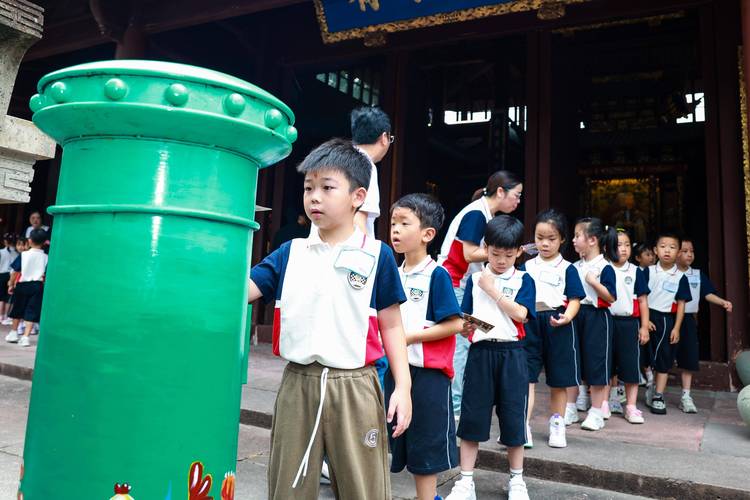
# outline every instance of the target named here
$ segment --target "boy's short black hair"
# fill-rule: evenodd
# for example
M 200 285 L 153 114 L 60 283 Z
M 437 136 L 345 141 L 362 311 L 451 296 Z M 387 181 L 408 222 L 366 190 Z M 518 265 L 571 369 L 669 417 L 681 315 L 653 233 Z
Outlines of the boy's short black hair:
M 391 125 L 389 117 L 384 111 L 377 107 L 363 106 L 353 110 L 350 115 L 351 125 L 352 141 L 356 144 L 374 144 L 383 133 L 391 133 Z
M 683 235 L 680 239 L 680 246 L 684 243 L 688 242 L 693 244 L 695 247 L 695 239 L 688 235 Z
M 445 216 L 443 207 L 435 197 L 429 194 L 423 193 L 412 193 L 404 196 L 394 203 L 391 208 L 391 214 L 397 208 L 403 208 L 411 210 L 419 220 L 421 229 L 434 228 L 436 232 L 440 230 L 444 222 Z
M 329 170 L 339 172 L 345 176 L 350 184 L 350 193 L 361 187 L 367 189 L 370 183 L 372 167 L 369 159 L 348 140 L 338 138 L 334 138 L 318 146 L 309 153 L 297 167 L 297 171 L 304 174 Z
M 35 229 L 30 232 L 29 238 L 31 242 L 37 245 L 43 245 L 46 241 L 48 236 L 46 231 L 42 229 Z
M 682 243 L 682 238 L 676 232 L 668 231 L 662 231 L 658 233 L 658 234 L 655 240 L 655 246 L 658 246 L 659 241 L 664 238 L 676 239 L 678 248 L 680 248 Z
M 514 217 L 503 214 L 493 217 L 488 223 L 485 232 L 484 238 L 487 245 L 503 249 L 516 249 L 520 248 L 523 239 L 524 227 L 522 223 Z

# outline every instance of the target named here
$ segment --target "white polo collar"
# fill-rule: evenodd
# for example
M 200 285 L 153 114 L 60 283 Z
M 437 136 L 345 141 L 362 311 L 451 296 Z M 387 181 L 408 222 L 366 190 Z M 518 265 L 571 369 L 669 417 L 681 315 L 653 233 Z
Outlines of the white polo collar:
M 405 261 L 401 264 L 400 269 L 403 274 L 407 276 L 410 275 L 422 273 L 428 269 L 434 262 L 434 261 L 430 255 L 427 255 L 420 263 L 415 266 L 409 271 L 405 271 Z
M 351 236 L 344 241 L 333 246 L 338 246 L 358 248 L 363 248 L 368 237 L 356 226 Z M 320 237 L 318 228 L 315 228 L 306 239 L 308 248 L 319 245 L 331 247 L 329 243 L 323 241 Z

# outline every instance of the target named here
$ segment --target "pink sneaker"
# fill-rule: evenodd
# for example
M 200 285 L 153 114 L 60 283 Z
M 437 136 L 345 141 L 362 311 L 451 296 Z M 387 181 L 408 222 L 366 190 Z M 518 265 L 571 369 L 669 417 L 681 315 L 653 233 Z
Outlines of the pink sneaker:
M 607 420 L 611 417 L 611 413 L 608 401 L 606 399 L 602 404 L 601 409 L 602 417 L 606 420 Z
M 641 411 L 634 406 L 627 406 L 625 412 L 624 416 L 627 421 L 632 424 L 644 424 L 644 419 Z

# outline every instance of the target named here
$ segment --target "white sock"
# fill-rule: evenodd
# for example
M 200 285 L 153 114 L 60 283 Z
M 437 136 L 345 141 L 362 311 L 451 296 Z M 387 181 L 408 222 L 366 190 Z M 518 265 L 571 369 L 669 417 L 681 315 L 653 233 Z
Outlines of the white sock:
M 569 402 L 567 403 L 566 404 L 566 408 L 577 411 L 577 407 L 575 403 L 571 403 Z
M 462 469 L 461 474 L 461 479 L 459 480 L 463 480 L 469 482 L 473 482 L 473 476 L 474 472 L 472 471 L 463 471 Z
M 683 389 L 682 392 L 682 396 L 683 398 L 688 397 L 690 397 L 690 389 Z
M 584 385 L 579 385 L 578 388 L 579 395 L 581 395 L 585 396 L 587 393 L 586 386 Z
M 589 410 L 589 413 L 600 416 L 602 416 L 602 413 L 601 408 L 596 408 L 592 406 Z
M 610 399 L 616 399 L 618 398 L 617 389 L 618 391 L 617 386 L 613 386 L 610 391 Z
M 519 469 L 515 469 L 511 468 L 510 471 L 510 478 L 512 479 L 515 477 L 521 477 L 522 479 L 523 468 Z

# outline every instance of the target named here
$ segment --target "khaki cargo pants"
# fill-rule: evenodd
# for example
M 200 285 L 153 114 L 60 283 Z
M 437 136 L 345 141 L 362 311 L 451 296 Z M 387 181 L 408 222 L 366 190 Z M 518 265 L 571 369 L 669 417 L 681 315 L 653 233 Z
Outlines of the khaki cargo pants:
M 323 456 L 327 456 L 333 489 L 339 500 L 387 500 L 391 498 L 388 462 L 388 441 L 386 432 L 384 402 L 376 370 L 372 366 L 350 370 L 327 368 L 317 363 L 306 365 L 289 363 L 285 369 L 275 406 L 272 428 L 268 483 L 270 500 L 317 500 Z M 319 409 L 322 396 L 324 402 Z

